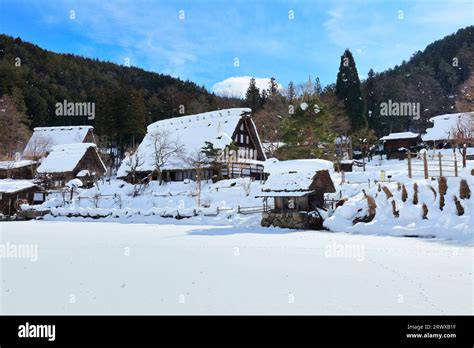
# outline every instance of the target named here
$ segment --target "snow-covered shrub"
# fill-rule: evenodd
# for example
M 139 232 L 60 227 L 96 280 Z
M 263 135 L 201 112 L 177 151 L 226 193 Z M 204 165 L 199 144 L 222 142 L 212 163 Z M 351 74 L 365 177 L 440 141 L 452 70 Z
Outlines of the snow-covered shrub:
M 408 194 L 406 188 L 404 184 L 402 184 L 402 189 L 401 198 L 403 202 L 407 202 L 406 201 L 408 197 Z
M 413 204 L 416 205 L 418 204 L 418 186 L 416 182 L 415 182 L 413 187 L 414 191 L 413 198 Z
M 444 195 L 440 195 L 439 205 L 439 209 L 442 210 L 444 209 L 445 204 L 445 200 Z
M 454 195 L 454 202 L 456 207 L 457 215 L 460 216 L 464 215 L 464 209 L 459 200 L 456 195 L 455 197 Z
M 397 210 L 396 203 L 394 199 L 393 195 L 389 189 L 385 186 L 383 186 L 382 189 L 386 195 L 388 201 L 390 201 L 392 208 L 392 212 L 394 217 L 399 217 L 399 211 Z
M 440 195 L 445 195 L 447 191 L 448 187 L 447 185 L 447 181 L 446 177 L 442 176 L 440 176 L 438 180 L 439 190 Z
M 471 193 L 467 180 L 463 179 L 461 179 L 460 184 L 460 198 L 463 199 L 470 199 L 471 195 Z
M 422 219 L 426 220 L 427 218 L 428 220 L 428 213 L 429 211 L 427 206 L 426 203 L 423 203 L 422 206 Z

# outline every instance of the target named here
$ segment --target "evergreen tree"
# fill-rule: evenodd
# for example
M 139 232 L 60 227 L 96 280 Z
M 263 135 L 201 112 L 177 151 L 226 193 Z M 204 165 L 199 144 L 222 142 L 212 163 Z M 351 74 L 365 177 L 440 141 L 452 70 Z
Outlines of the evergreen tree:
M 123 129 L 127 141 L 133 146 L 142 139 L 146 132 L 146 127 L 148 123 L 148 119 L 146 111 L 144 99 L 142 93 L 134 91 L 130 91 L 128 95 L 128 107 L 125 114 L 124 131 Z
M 291 80 L 288 85 L 287 96 L 288 101 L 291 103 L 296 97 L 295 89 L 294 84 Z
M 340 65 L 336 83 L 336 94 L 338 98 L 344 102 L 347 113 L 351 121 L 352 130 L 355 131 L 359 130 L 367 126 L 367 121 L 364 114 L 364 102 L 362 96 L 360 82 L 354 59 L 351 53 L 347 48 L 341 58 Z
M 320 97 L 322 93 L 322 88 L 319 77 L 316 77 L 315 83 L 314 86 L 314 93 L 316 97 Z
M 280 95 L 278 88 L 278 85 L 275 78 L 273 77 L 272 76 L 269 82 L 268 95 L 269 98 L 273 98 L 279 95 Z
M 256 85 L 256 79 L 252 77 L 250 81 L 248 89 L 247 89 L 245 101 L 247 106 L 251 108 L 253 112 L 257 112 L 260 108 L 261 102 L 260 90 L 259 89 Z
M 373 69 L 369 69 L 368 75 L 365 86 L 365 97 L 366 103 L 367 117 L 369 128 L 374 129 L 376 121 L 379 116 L 379 106 L 376 99 L 375 80 L 375 74 Z
M 282 124 L 281 131 L 285 145 L 277 151 L 279 158 L 286 159 L 311 158 L 323 158 L 334 159 L 334 145 L 337 134 L 332 128 L 334 119 L 332 113 L 328 111 L 328 107 L 317 98 L 306 101 L 307 107 L 303 108 L 299 105 L 296 109 L 294 115 L 285 119 Z
M 2 134 L 0 137 L 0 159 L 3 158 L 9 160 L 15 159 L 15 154 L 21 152 L 26 144 L 29 135 L 28 124 L 28 119 L 25 113 L 20 111 L 25 107 L 20 104 L 17 107 L 16 100 L 18 95 L 15 97 L 4 95 L 0 97 L 0 129 L 2 130 Z

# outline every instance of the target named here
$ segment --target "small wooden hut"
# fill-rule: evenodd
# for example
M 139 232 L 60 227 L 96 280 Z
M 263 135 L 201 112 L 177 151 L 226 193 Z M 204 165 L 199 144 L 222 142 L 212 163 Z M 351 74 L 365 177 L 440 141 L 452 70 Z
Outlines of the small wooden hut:
M 0 161 L 0 179 L 5 179 L 9 178 L 14 179 L 33 179 L 37 162 L 30 160 L 21 160 L 19 161 Z
M 285 167 L 289 166 L 295 168 L 281 171 L 275 171 L 273 167 L 269 169 L 270 175 L 258 197 L 263 197 L 264 211 L 261 224 L 264 226 L 272 226 L 292 228 L 298 228 L 321 229 L 323 220 L 319 210 L 324 209 L 325 201 L 325 194 L 336 191 L 330 175 L 333 166 L 332 162 L 321 160 L 297 160 L 278 162 Z M 273 205 L 269 202 L 269 198 L 273 198 Z
M 37 169 L 37 179 L 43 182 L 44 186 L 51 188 L 56 188 L 63 187 L 69 181 L 78 177 L 82 177 L 84 173 L 96 180 L 106 174 L 106 168 L 98 153 L 96 145 L 92 143 L 75 143 L 70 144 L 54 146 L 48 155 Z
M 401 132 L 397 133 L 391 133 L 379 139 L 383 145 L 387 155 L 387 159 L 405 159 L 407 151 L 421 144 L 421 138 L 420 134 L 416 133 L 408 132 Z
M 22 180 L 3 179 L 5 180 L 0 180 L 0 214 L 9 216 L 17 213 L 21 204 L 38 204 L 44 202 L 44 194 L 43 190 L 31 181 Z

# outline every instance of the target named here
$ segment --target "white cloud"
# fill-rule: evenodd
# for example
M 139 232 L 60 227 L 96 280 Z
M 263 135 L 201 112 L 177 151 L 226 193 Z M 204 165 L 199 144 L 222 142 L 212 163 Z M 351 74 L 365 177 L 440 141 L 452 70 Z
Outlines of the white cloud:
M 212 87 L 212 91 L 219 95 L 223 95 L 235 97 L 239 98 L 243 98 L 249 86 L 251 76 L 234 76 L 236 77 L 231 77 L 219 82 L 215 83 Z M 268 89 L 270 78 L 255 78 L 257 87 L 261 90 L 264 89 Z

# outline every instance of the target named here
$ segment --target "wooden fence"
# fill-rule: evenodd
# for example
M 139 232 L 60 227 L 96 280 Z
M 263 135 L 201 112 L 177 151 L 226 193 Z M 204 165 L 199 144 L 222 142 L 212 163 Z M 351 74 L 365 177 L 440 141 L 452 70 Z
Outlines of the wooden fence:
M 422 159 L 413 159 L 412 155 L 409 151 L 407 154 L 407 167 L 408 177 L 410 178 L 422 176 L 426 179 L 430 177 L 438 177 L 442 176 L 449 177 L 457 177 L 459 173 L 459 163 L 461 159 L 455 153 L 451 156 L 443 155 L 440 152 L 431 159 L 429 159 L 426 152 L 423 155 Z
M 99 208 L 99 201 L 106 199 L 110 199 L 114 200 L 113 204 L 118 206 L 121 210 L 122 206 L 122 202 L 121 195 L 117 194 L 113 194 L 107 195 L 98 194 L 93 196 L 80 196 L 76 195 L 76 190 L 71 194 L 69 190 L 67 191 L 57 192 L 63 194 L 63 202 L 62 207 L 66 204 L 74 204 L 77 202 L 80 206 L 80 202 L 86 200 L 94 203 L 95 208 Z M 239 214 L 246 215 L 260 213 L 264 211 L 263 205 L 261 206 L 252 206 L 246 207 L 238 205 L 237 208 L 237 213 Z M 227 207 L 216 207 L 215 212 L 200 212 L 205 216 L 216 216 L 220 213 L 226 211 L 231 211 L 235 208 Z M 194 216 L 199 215 L 194 209 Z M 180 215 L 177 209 L 178 215 L 185 216 L 181 214 Z

